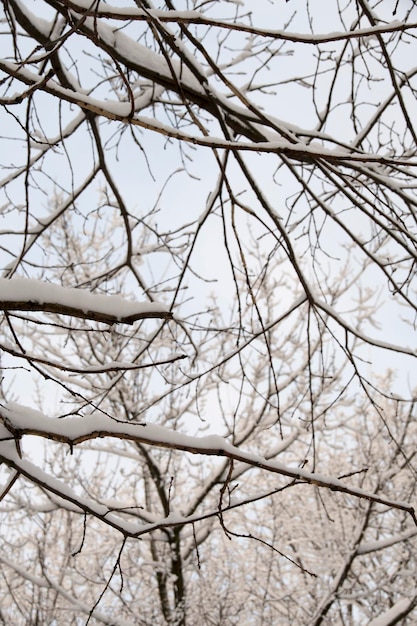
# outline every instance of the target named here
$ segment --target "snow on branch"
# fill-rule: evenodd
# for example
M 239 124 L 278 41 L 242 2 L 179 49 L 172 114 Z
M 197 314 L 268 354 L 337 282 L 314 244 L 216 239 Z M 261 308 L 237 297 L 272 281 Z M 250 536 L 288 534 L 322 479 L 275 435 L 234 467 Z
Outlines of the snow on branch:
M 151 318 L 172 319 L 173 315 L 165 306 L 159 303 L 140 302 L 128 301 L 119 296 L 94 294 L 87 290 L 75 288 L 68 288 L 38 280 L 15 278 L 13 279 L 0 279 L 0 310 L 7 311 L 24 311 L 54 313 L 110 324 L 120 323 L 133 324 L 136 320 Z
M 369 622 L 368 626 L 390 626 L 400 622 L 399 621 L 407 616 L 415 605 L 416 601 L 416 597 L 410 598 L 402 598 L 395 603 L 390 609 L 386 611 L 378 617 Z
M 212 18 L 197 10 L 188 10 L 146 9 L 114 6 L 101 0 L 92 5 L 90 0 L 67 0 L 66 5 L 73 11 L 85 17 L 89 16 L 103 18 L 116 19 L 122 21 L 131 21 L 135 20 L 146 21 L 157 20 L 162 23 L 171 23 L 189 25 L 205 25 L 229 31 L 237 31 L 260 37 L 270 38 L 299 43 L 314 45 L 342 40 L 355 39 L 399 31 L 403 32 L 416 28 L 417 24 L 413 22 L 409 23 L 397 20 L 364 28 L 357 28 L 347 31 L 336 31 L 319 34 L 290 32 L 288 30 L 264 28 L 247 24 L 243 22 Z M 29 10 L 25 9 L 26 15 Z
M 299 468 L 293 468 L 275 460 L 269 460 L 257 454 L 243 451 L 239 448 L 228 443 L 223 437 L 215 435 L 200 437 L 186 435 L 159 425 L 119 421 L 99 412 L 77 418 L 56 419 L 47 417 L 43 413 L 15 403 L 10 403 L 0 406 L 0 418 L 11 437 L 2 437 L 3 443 L 0 443 L 0 456 L 6 464 L 22 472 L 18 460 L 20 448 L 10 448 L 10 438 L 18 443 L 23 435 L 39 436 L 66 444 L 72 447 L 80 443 L 97 438 L 114 437 L 158 447 L 180 450 L 194 454 L 223 457 L 290 478 L 297 482 L 307 483 L 360 498 L 408 512 L 417 526 L 417 520 L 414 508 L 407 503 L 393 500 L 359 488 L 349 486 L 339 479 L 322 475 Z
M 0 69 L 33 88 L 42 90 L 53 96 L 79 106 L 82 110 L 90 112 L 110 120 L 115 120 L 155 132 L 164 136 L 195 145 L 212 149 L 218 149 L 281 154 L 297 161 L 311 163 L 317 159 L 340 165 L 357 168 L 359 164 L 376 163 L 382 165 L 391 165 L 411 167 L 417 167 L 417 161 L 393 156 L 367 152 L 365 153 L 351 145 L 337 149 L 325 148 L 317 142 L 304 142 L 294 136 L 293 141 L 283 138 L 276 132 L 269 132 L 264 126 L 265 122 L 255 118 L 249 120 L 247 110 L 217 95 L 224 109 L 230 126 L 236 133 L 246 137 L 250 141 L 232 140 L 219 137 L 191 134 L 151 117 L 136 114 L 140 99 L 134 101 L 132 110 L 132 103 L 113 100 L 100 100 L 84 93 L 64 87 L 48 76 L 40 82 L 38 75 L 17 64 L 0 59 Z M 200 93 L 191 76 L 188 84 L 181 75 L 181 85 L 185 85 L 184 89 L 191 100 L 210 111 L 210 101 L 206 95 Z M 310 137 L 311 131 L 293 127 L 270 116 L 268 125 L 274 124 L 306 137 Z M 155 70 L 154 80 L 159 77 L 159 84 L 167 88 L 175 90 L 175 83 L 168 85 L 166 76 Z M 315 133 L 316 139 L 333 142 L 331 137 Z M 387 185 L 393 182 L 388 176 L 380 181 Z M 120 62 L 129 64 L 129 57 L 121 57 Z M 151 63 L 147 62 L 146 69 L 150 72 Z M 148 51 L 146 58 L 150 59 Z

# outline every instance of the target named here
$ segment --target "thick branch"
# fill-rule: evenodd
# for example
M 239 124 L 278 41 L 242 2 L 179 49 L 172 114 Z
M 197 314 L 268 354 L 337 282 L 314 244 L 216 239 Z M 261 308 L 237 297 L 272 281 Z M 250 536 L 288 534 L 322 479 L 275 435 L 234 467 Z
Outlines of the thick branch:
M 83 442 L 98 438 L 114 437 L 163 448 L 178 450 L 201 455 L 225 457 L 261 469 L 313 485 L 364 499 L 408 512 L 417 526 L 417 520 L 414 508 L 407 503 L 395 501 L 362 489 L 348 486 L 339 479 L 309 472 L 302 468 L 292 468 L 277 461 L 269 461 L 259 455 L 243 451 L 227 442 L 224 438 L 217 436 L 195 437 L 186 435 L 161 426 L 146 424 L 136 424 L 119 421 L 100 413 L 91 414 L 82 418 L 59 419 L 51 419 L 39 412 L 14 403 L 10 403 L 0 408 L 0 416 L 11 437 L 4 437 L 6 444 L 0 444 L 0 454 L 6 463 L 10 452 L 15 459 L 16 451 L 10 447 L 10 438 L 19 441 L 23 435 L 38 436 L 67 444 L 71 447 Z M 14 462 L 10 466 L 15 467 Z
M 173 314 L 161 304 L 148 302 L 142 303 L 128 301 L 118 296 L 97 295 L 83 289 L 67 288 L 41 281 L 21 279 L 0 279 L 0 310 L 7 311 L 23 311 L 53 313 L 91 320 L 113 325 L 117 323 L 132 324 L 137 320 L 150 318 L 167 319 L 172 319 Z

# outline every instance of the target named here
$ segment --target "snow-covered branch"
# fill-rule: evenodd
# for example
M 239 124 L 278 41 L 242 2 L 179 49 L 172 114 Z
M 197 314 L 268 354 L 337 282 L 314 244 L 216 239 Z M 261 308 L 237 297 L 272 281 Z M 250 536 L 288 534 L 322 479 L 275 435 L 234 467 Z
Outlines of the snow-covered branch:
M 163 305 L 156 303 L 129 301 L 119 296 L 94 294 L 84 289 L 62 287 L 58 285 L 36 280 L 14 278 L 12 279 L 0 279 L 0 310 L 7 311 L 23 311 L 53 313 L 110 324 L 122 323 L 127 324 L 132 324 L 136 321 L 149 318 L 172 319 L 172 313 Z
M 277 461 L 271 461 L 259 455 L 243 451 L 230 444 L 222 437 L 215 435 L 195 437 L 177 432 L 164 427 L 152 424 L 135 424 L 122 422 L 101 413 L 90 414 L 80 418 L 53 419 L 29 408 L 13 403 L 0 407 L 0 415 L 4 425 L 15 440 L 19 442 L 23 435 L 38 436 L 67 444 L 72 447 L 83 442 L 99 438 L 112 437 L 133 441 L 137 443 L 183 451 L 198 455 L 226 457 L 234 461 L 241 462 L 260 469 L 313 485 L 326 488 L 332 491 L 344 493 L 406 511 L 411 515 L 417 526 L 417 520 L 414 508 L 407 503 L 394 501 L 361 489 L 350 487 L 337 478 L 328 477 L 299 468 L 294 469 Z M 6 463 L 8 458 L 12 467 L 22 472 L 21 467 L 15 465 L 17 451 L 4 442 L 0 447 L 0 454 Z M 3 435 L 3 439 L 9 439 Z
M 54 624 L 88 621 L 145 626 L 156 624 L 297 623 L 322 624 L 415 623 L 416 609 L 408 573 L 416 569 L 416 388 L 417 191 L 416 61 L 417 3 L 369 0 L 330 3 L 289 1 L 252 3 L 238 0 L 196 3 L 69 0 L 9 1 L 1 4 L 0 162 L 0 426 L 1 540 L 0 621 Z

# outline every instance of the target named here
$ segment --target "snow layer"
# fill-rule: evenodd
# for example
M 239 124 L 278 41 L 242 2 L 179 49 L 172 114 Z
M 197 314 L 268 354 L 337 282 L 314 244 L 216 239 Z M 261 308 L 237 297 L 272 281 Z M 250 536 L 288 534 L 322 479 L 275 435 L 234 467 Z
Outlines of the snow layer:
M 0 279 L 0 309 L 11 310 L 41 310 L 73 315 L 78 317 L 99 319 L 104 318 L 100 321 L 128 321 L 148 317 L 170 317 L 169 312 L 166 306 L 159 303 L 140 302 L 128 301 L 119 296 L 94 294 L 87 290 L 75 288 L 68 288 L 38 280 L 15 278 L 11 279 Z M 32 304 L 40 306 L 30 306 Z
M 398 623 L 398 620 L 405 616 L 409 610 L 410 606 L 413 602 L 413 599 L 407 598 L 403 598 L 398 601 L 387 611 L 380 616 L 370 622 L 369 622 L 368 626 L 389 626 L 392 624 Z
M 380 503 L 386 506 L 401 509 L 411 514 L 414 521 L 417 525 L 414 509 L 409 503 L 396 501 L 356 487 L 351 487 L 335 477 L 321 475 L 301 468 L 294 468 L 275 460 L 270 461 L 259 455 L 244 451 L 230 444 L 223 437 L 215 435 L 200 437 L 191 436 L 154 424 L 128 423 L 113 418 L 103 413 L 97 412 L 77 418 L 53 419 L 32 408 L 15 403 L 8 403 L 0 406 L 0 416 L 4 425 L 3 444 L 0 440 L 0 455 L 5 460 L 10 457 L 10 443 L 13 447 L 13 456 L 15 456 L 13 438 L 28 434 L 44 437 L 72 445 L 100 437 L 115 437 L 137 441 L 146 444 L 186 451 L 195 454 L 218 456 L 225 456 L 261 469 L 279 474 L 297 481 L 305 482 Z

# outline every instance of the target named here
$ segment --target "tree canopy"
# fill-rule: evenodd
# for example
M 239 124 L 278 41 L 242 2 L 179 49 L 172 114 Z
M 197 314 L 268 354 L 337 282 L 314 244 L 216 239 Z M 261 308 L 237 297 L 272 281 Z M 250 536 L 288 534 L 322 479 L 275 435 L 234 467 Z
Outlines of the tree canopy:
M 416 93 L 417 9 L 413 0 L 348 0 L 325 4 L 319 0 L 149 2 L 125 0 L 3 0 L 0 37 L 1 207 L 0 239 L 1 459 L 0 624 L 219 625 L 326 624 L 383 626 L 415 623 L 416 462 L 417 164 Z

